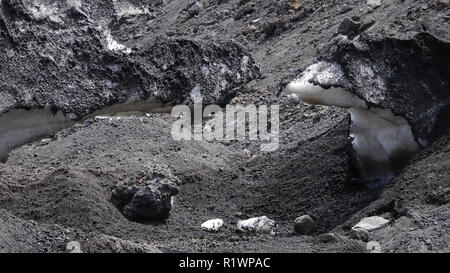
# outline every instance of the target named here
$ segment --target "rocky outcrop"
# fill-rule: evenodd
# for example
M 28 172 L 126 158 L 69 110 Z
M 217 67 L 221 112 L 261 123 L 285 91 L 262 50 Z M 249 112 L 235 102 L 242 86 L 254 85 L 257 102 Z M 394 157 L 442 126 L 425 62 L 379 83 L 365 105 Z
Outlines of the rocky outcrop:
M 171 39 L 162 37 L 137 44 L 132 48 L 128 48 L 115 40 L 107 26 L 95 21 L 95 18 L 75 20 L 67 14 L 69 7 L 63 4 L 47 9 L 40 7 L 41 12 L 35 11 L 36 7 L 23 1 L 5 0 L 1 6 L 2 40 L 9 45 L 0 54 L 2 64 L 0 94 L 0 114 L 15 109 L 51 108 L 54 112 L 60 110 L 71 119 L 78 119 L 107 105 L 132 101 L 154 99 L 166 103 L 190 102 L 193 89 L 203 97 L 205 103 L 225 103 L 232 95 L 234 89 L 259 75 L 259 70 L 251 57 L 238 45 L 233 42 L 218 44 L 185 39 Z
M 172 196 L 178 194 L 178 186 L 181 182 L 177 177 L 173 175 L 167 166 L 158 165 L 151 168 L 147 171 L 144 171 L 136 177 L 115 186 L 112 193 L 112 201 L 122 212 L 128 219 L 142 221 L 161 220 L 167 218 L 172 208 Z
M 13 111 L 40 109 L 45 109 L 37 116 L 51 115 L 37 121 L 26 118 L 0 129 L 0 160 L 4 161 L 8 152 L 12 149 L 38 137 L 51 134 L 55 131 L 68 126 L 74 121 L 90 117 L 92 113 L 102 113 L 106 111 L 152 111 L 164 104 L 192 103 L 193 99 L 201 98 L 205 104 L 226 104 L 233 96 L 240 86 L 259 76 L 259 69 L 249 54 L 241 46 L 231 41 L 222 43 L 206 42 L 189 39 L 158 37 L 144 37 L 129 47 L 115 40 L 109 26 L 108 13 L 112 19 L 117 15 L 107 4 L 100 8 L 94 4 L 76 5 L 69 1 L 49 1 L 39 6 L 30 1 L 3 0 L 0 4 L 0 63 L 0 123 L 6 124 L 8 119 L 3 120 L 3 114 L 18 115 Z M 105 107 L 118 104 L 126 104 L 128 109 Z M 49 124 L 49 130 L 41 130 L 39 123 Z M 152 105 L 139 106 L 132 103 L 145 101 Z M 25 128 L 14 128 L 19 123 L 31 124 Z M 21 139 L 12 139 L 12 135 L 21 135 Z M 58 119 L 52 119 L 51 114 L 58 115 Z
M 409 39 L 400 39 L 363 34 L 358 39 L 350 40 L 345 38 L 336 40 L 334 44 L 328 49 L 329 53 L 321 59 L 337 65 L 343 73 L 342 77 L 316 78 L 311 81 L 327 89 L 331 86 L 342 87 L 361 98 L 371 107 L 389 109 L 396 115 L 405 118 L 411 126 L 414 134 L 419 143 L 425 146 L 444 134 L 450 127 L 449 123 L 444 121 L 450 117 L 450 54 L 450 43 L 438 39 L 428 33 L 420 33 Z
M 329 105 L 349 109 L 352 121 L 350 135 L 353 139 L 353 147 L 356 153 L 358 168 L 362 177 L 374 185 L 378 186 L 390 181 L 418 151 L 420 147 L 425 147 L 449 130 L 450 126 L 446 121 L 450 116 L 450 59 L 447 53 L 450 49 L 450 44 L 439 40 L 428 34 L 422 33 L 409 40 L 383 38 L 362 34 L 351 41 L 346 36 L 340 36 L 326 48 L 327 54 L 305 70 L 298 79 L 286 86 L 287 92 L 310 104 Z

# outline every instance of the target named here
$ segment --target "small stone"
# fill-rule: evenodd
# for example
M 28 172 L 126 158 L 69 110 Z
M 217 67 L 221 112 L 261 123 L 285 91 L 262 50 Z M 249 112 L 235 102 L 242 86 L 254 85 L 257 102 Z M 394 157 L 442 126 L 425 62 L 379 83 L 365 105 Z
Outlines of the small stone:
M 79 242 L 77 241 L 73 241 L 69 242 L 66 246 L 66 250 L 70 253 L 84 253 L 81 250 L 81 246 Z
M 257 31 L 257 27 L 254 25 L 247 25 L 244 29 L 243 33 L 253 33 Z
M 322 115 L 321 113 L 314 113 L 312 117 L 313 123 L 317 123 L 320 122 Z
M 365 242 L 367 242 L 369 239 L 369 233 L 367 230 L 360 228 L 355 228 L 357 229 L 352 229 L 350 232 L 350 239 L 359 240 Z
M 364 218 L 358 223 L 354 226 L 352 228 L 353 230 L 360 229 L 364 229 L 368 231 L 369 231 L 384 227 L 388 222 L 389 224 L 389 220 L 383 218 L 378 216 L 371 216 L 373 217 L 368 217 Z
M 314 220 L 308 215 L 303 215 L 303 216 L 296 218 L 294 224 L 294 229 L 297 234 L 306 235 L 310 234 L 315 230 L 316 226 L 316 224 Z
M 323 243 L 328 243 L 337 242 L 339 241 L 339 237 L 332 233 L 325 233 L 327 234 L 322 234 L 317 236 L 318 239 Z
M 266 216 L 260 216 L 262 217 L 257 217 L 251 218 L 246 220 L 238 221 L 237 226 L 237 230 L 241 232 L 258 233 L 269 233 L 274 230 L 276 226 L 276 222 L 275 221 L 270 219 Z
M 248 157 L 246 158 L 251 158 L 252 155 L 250 151 L 246 149 L 244 150 L 243 151 L 243 156 Z
M 205 222 L 201 225 L 202 230 L 209 232 L 217 232 L 222 228 L 224 223 L 222 219 L 218 219 L 218 218 L 216 219 L 212 219 Z
M 371 253 L 381 253 L 381 246 L 379 242 L 375 241 L 371 241 L 367 243 L 366 248 Z

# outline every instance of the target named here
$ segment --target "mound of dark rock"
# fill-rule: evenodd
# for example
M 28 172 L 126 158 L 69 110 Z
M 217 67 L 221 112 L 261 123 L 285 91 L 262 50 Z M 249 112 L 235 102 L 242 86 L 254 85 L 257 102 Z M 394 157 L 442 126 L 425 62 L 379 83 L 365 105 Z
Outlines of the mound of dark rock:
M 113 24 L 114 34 L 108 23 L 103 22 L 104 18 L 92 18 L 87 11 L 84 17 L 72 18 L 74 6 L 62 2 L 54 5 L 38 7 L 26 1 L 5 0 L 0 3 L 0 45 L 4 48 L 0 52 L 0 114 L 15 109 L 25 109 L 48 108 L 56 112 L 60 110 L 71 119 L 79 119 L 101 108 L 112 104 L 151 99 L 158 100 L 164 103 L 192 103 L 191 95 L 193 91 L 202 96 L 204 104 L 225 104 L 232 98 L 238 87 L 259 76 L 259 69 L 249 54 L 239 45 L 231 41 L 223 43 L 203 42 L 190 39 L 171 39 L 163 37 L 144 37 L 129 47 L 113 37 L 126 31 Z M 74 8 L 82 11 L 84 6 Z
M 143 172 L 136 177 L 125 182 L 117 184 L 112 192 L 112 196 L 111 200 L 122 212 L 125 216 L 131 220 L 144 221 L 162 220 L 168 217 L 172 206 L 172 197 L 179 192 L 178 187 L 180 180 L 175 176 L 171 172 L 167 166 L 158 165 L 148 170 Z
M 8 112 L 18 120 L 25 115 L 13 113 L 18 111 L 44 109 L 49 115 L 44 119 L 40 118 L 33 120 L 26 118 L 6 128 L 0 127 L 0 160 L 5 161 L 10 150 L 42 136 L 49 135 L 79 120 L 86 119 L 112 105 L 127 104 L 129 109 L 135 103 L 155 102 L 169 106 L 192 103 L 194 99 L 202 99 L 204 104 L 215 104 L 224 105 L 233 97 L 240 87 L 260 75 L 259 69 L 252 57 L 239 45 L 231 41 L 220 43 L 199 41 L 188 38 L 179 38 L 155 37 L 150 34 L 144 35 L 132 44 L 124 44 L 115 37 L 130 34 L 121 27 L 121 21 L 110 19 L 115 17 L 114 8 L 107 6 L 112 3 L 106 0 L 103 8 L 86 2 L 75 5 L 70 1 L 51 1 L 38 5 L 31 1 L 4 0 L 0 2 L 0 104 L 0 124 L 9 124 L 5 116 Z M 56 126 L 51 126 L 55 121 L 51 115 L 57 115 L 64 121 Z M 42 123 L 49 124 L 49 130 L 40 130 Z M 11 136 L 15 134 L 21 134 L 20 140 Z M 24 125 L 19 128 L 19 123 Z

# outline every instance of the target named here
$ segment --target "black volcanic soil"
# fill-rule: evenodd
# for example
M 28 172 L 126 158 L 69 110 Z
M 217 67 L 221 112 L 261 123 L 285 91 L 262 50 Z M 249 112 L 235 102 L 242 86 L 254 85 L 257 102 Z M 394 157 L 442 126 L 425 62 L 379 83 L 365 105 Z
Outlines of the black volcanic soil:
M 0 252 L 64 252 L 69 241 L 79 241 L 84 252 L 103 252 L 158 251 L 167 252 L 366 252 L 366 242 L 350 239 L 350 227 L 366 216 L 378 215 L 392 220 L 388 226 L 370 233 L 370 240 L 379 241 L 384 252 L 450 252 L 450 175 L 449 171 L 450 133 L 441 132 L 442 137 L 420 152 L 408 166 L 388 185 L 382 188 L 371 189 L 355 177 L 351 140 L 349 136 L 350 120 L 348 113 L 338 108 L 306 105 L 281 93 L 281 87 L 322 54 L 330 40 L 336 35 L 339 24 L 346 17 L 358 16 L 369 27 L 363 30 L 373 36 L 408 39 L 420 32 L 427 32 L 448 44 L 450 40 L 450 8 L 441 6 L 437 1 L 383 0 L 380 7 L 369 7 L 366 1 L 340 1 L 204 0 L 201 11 L 192 18 L 187 10 L 196 1 L 180 0 L 142 1 L 151 8 L 138 14 L 139 1 L 103 1 L 102 5 L 81 1 L 87 26 L 101 25 L 110 29 L 114 39 L 136 51 L 160 36 L 222 43 L 233 39 L 249 52 L 259 66 L 262 76 L 238 87 L 232 104 L 280 105 L 280 148 L 274 153 L 259 152 L 259 142 L 241 141 L 224 142 L 192 141 L 175 142 L 169 134 L 174 120 L 167 114 L 140 115 L 111 120 L 87 119 L 45 138 L 14 149 L 6 163 L 0 163 Z M 168 165 L 182 182 L 169 217 L 165 222 L 136 223 L 125 218 L 110 201 L 112 188 L 119 182 L 155 164 Z M 235 231 L 237 220 L 263 215 L 276 220 L 278 227 L 275 234 L 242 234 Z M 295 217 L 310 214 L 319 226 L 312 236 L 295 235 L 293 228 Z M 1 50 L 15 50 L 25 59 L 28 49 L 14 47 L 13 35 L 6 35 L 3 21 L 12 20 L 4 8 L 0 16 Z M 206 233 L 199 228 L 203 221 L 220 217 L 226 224 L 220 233 Z M 54 24 L 44 19 L 35 21 L 43 33 Z M 48 83 L 53 88 L 59 87 L 57 70 L 53 70 L 55 83 Z M 123 248 L 110 248 L 113 240 L 121 240 Z M 303 3 L 297 10 L 289 5 L 295 2 Z M 8 77 L 14 77 L 14 70 L 8 66 Z M 254 156 L 246 157 L 243 149 L 248 149 Z M 40 1 L 50 7 L 53 1 Z M 6 68 L 0 65 L 1 73 L 6 74 Z M 102 58 L 95 63 L 101 67 Z

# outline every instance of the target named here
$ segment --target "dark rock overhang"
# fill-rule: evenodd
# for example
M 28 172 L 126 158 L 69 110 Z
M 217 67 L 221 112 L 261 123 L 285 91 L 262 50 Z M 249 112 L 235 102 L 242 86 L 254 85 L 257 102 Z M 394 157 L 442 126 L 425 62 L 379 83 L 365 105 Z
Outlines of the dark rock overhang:
M 364 32 L 355 40 L 338 39 L 330 45 L 328 53 L 319 59 L 338 65 L 345 76 L 341 78 L 323 81 L 312 80 L 323 87 L 339 86 L 355 94 L 366 102 L 368 106 L 391 110 L 394 114 L 405 118 L 410 124 L 415 136 L 424 147 L 441 136 L 450 128 L 450 122 L 444 122 L 450 118 L 450 43 L 438 39 L 427 33 L 419 33 L 409 39 L 398 39 L 387 37 L 372 36 Z

